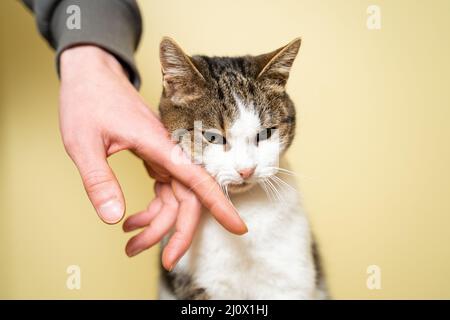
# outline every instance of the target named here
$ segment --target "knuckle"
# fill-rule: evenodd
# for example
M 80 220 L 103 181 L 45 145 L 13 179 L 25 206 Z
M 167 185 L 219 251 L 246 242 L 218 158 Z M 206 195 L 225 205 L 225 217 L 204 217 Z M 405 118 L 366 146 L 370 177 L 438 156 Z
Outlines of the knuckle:
M 178 231 L 173 234 L 171 239 L 172 247 L 172 249 L 175 245 L 184 249 L 187 249 L 190 245 L 190 236 L 181 231 Z
M 133 146 L 136 150 L 140 151 L 143 147 L 144 149 L 144 143 L 140 134 L 139 130 L 130 130 L 130 131 L 126 133 L 126 139 L 130 145 L 131 146 Z
M 152 130 L 154 129 L 146 124 L 136 123 L 133 130 L 128 130 L 122 134 L 128 142 L 130 146 L 139 151 L 144 150 L 150 146 L 152 141 Z
M 197 197 L 194 192 L 189 191 L 184 195 L 184 199 L 183 200 L 187 203 L 192 206 L 196 206 L 200 203 L 198 198 Z
M 63 140 L 63 144 L 67 154 L 70 156 L 74 156 L 73 155 L 79 148 L 79 139 L 75 136 L 69 135 L 71 136 L 63 135 L 62 140 Z
M 93 193 L 104 187 L 112 182 L 112 181 L 111 177 L 109 173 L 103 170 L 91 170 L 93 171 L 89 171 L 83 175 L 83 179 L 86 190 L 89 193 Z
M 153 242 L 148 239 L 142 239 L 137 242 L 137 247 L 138 245 L 141 249 L 145 250 L 151 248 L 154 244 Z
M 176 211 L 178 210 L 179 206 L 178 202 L 176 200 L 173 200 L 165 202 L 165 204 L 168 208 L 169 210 Z
M 192 170 L 186 173 L 186 181 L 188 181 L 187 188 L 189 193 L 195 193 L 199 191 L 203 186 L 207 184 L 207 178 L 205 178 L 191 171 L 194 171 Z

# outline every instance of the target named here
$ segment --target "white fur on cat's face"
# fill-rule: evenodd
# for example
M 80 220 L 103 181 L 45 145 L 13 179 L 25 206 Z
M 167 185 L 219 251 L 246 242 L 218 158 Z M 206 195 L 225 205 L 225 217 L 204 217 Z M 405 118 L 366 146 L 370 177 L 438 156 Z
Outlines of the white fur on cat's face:
M 231 192 L 241 192 L 250 189 L 254 184 L 267 178 L 275 174 L 277 170 L 280 153 L 279 135 L 278 130 L 274 130 L 271 137 L 256 144 L 256 134 L 265 128 L 261 126 L 260 120 L 252 105 L 244 105 L 238 97 L 235 97 L 236 102 L 239 109 L 239 115 L 226 133 L 226 140 L 229 147 L 225 149 L 223 145 L 210 143 L 204 148 L 203 153 L 202 161 L 205 168 L 216 180 L 222 186 L 228 186 Z M 244 179 L 240 176 L 239 171 L 248 168 L 256 168 L 253 174 L 249 179 Z

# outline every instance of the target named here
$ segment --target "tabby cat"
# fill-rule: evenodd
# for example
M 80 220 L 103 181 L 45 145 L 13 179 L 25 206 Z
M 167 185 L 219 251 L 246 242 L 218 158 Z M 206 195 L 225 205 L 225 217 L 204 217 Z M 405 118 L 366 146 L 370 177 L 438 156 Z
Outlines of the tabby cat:
M 171 272 L 163 271 L 160 288 L 160 299 L 317 299 L 325 296 L 323 282 L 320 276 L 308 221 L 301 207 L 294 177 L 282 156 L 294 139 L 296 119 L 294 104 L 285 89 L 291 67 L 300 48 L 301 40 L 297 39 L 270 53 L 255 56 L 227 57 L 188 56 L 171 38 L 164 38 L 159 46 L 163 77 L 163 90 L 159 108 L 162 121 L 170 133 L 177 134 L 177 141 L 194 162 L 204 167 L 214 178 L 228 196 L 247 225 L 249 232 L 242 236 L 233 235 L 220 226 L 209 213 L 204 212 L 191 247 Z M 200 139 L 194 139 L 196 130 L 200 131 Z

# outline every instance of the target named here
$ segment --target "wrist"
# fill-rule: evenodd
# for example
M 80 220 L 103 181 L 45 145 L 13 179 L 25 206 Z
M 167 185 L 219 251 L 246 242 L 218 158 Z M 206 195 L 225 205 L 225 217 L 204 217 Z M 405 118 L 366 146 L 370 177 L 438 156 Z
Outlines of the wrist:
M 120 76 L 128 76 L 120 63 L 113 55 L 101 48 L 93 45 L 80 45 L 65 50 L 61 53 L 59 62 L 60 64 L 60 72 L 62 80 L 69 79 L 77 75 L 98 70 L 101 71 L 106 69 L 115 73 Z

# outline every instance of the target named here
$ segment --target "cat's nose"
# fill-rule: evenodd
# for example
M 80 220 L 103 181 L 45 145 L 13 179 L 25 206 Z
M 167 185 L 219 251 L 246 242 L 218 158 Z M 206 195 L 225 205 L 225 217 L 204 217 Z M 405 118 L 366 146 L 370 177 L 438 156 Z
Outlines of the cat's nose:
M 256 167 L 253 167 L 249 168 L 245 168 L 238 171 L 238 172 L 243 179 L 247 179 L 251 177 L 254 174 L 255 170 Z

